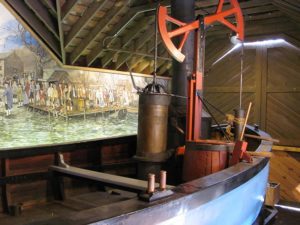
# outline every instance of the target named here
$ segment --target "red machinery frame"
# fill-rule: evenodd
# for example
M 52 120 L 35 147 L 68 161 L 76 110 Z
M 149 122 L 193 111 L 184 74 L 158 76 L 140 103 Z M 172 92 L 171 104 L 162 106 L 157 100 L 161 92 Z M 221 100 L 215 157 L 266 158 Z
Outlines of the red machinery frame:
M 182 49 L 191 31 L 195 30 L 195 48 L 194 69 L 193 73 L 188 82 L 188 96 L 187 119 L 186 141 L 199 141 L 201 133 L 201 123 L 202 107 L 201 100 L 198 96 L 202 94 L 203 86 L 203 67 L 200 72 L 199 65 L 199 61 L 202 63 L 199 59 L 205 57 L 199 55 L 200 40 L 200 29 L 203 22 L 203 26 L 211 25 L 216 22 L 219 22 L 223 24 L 233 31 L 237 33 L 237 38 L 244 41 L 244 21 L 241 9 L 237 0 L 229 0 L 231 8 L 223 10 L 224 2 L 226 0 L 220 0 L 215 14 L 207 16 L 201 22 L 198 20 L 188 24 L 171 17 L 167 13 L 167 8 L 162 6 L 158 8 L 158 26 L 161 37 L 169 53 L 179 62 L 183 62 L 186 56 L 182 53 Z M 179 28 L 168 32 L 167 25 L 167 21 L 177 25 Z M 171 38 L 182 35 L 178 48 L 174 44 Z M 226 19 L 226 17 L 234 15 L 236 21 L 236 25 L 233 24 Z

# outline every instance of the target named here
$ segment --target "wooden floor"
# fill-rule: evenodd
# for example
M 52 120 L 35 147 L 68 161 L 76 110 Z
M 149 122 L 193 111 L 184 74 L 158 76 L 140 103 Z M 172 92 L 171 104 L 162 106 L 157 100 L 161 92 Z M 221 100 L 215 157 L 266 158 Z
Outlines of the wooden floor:
M 136 195 L 131 193 L 117 190 L 117 192 L 95 192 L 82 195 L 70 198 L 64 201 L 54 201 L 34 208 L 25 210 L 18 216 L 12 216 L 8 215 L 0 214 L 0 225 L 8 225 L 45 224 L 41 221 L 46 221 L 50 219 L 54 219 L 61 216 L 66 217 L 73 215 L 81 211 L 94 208 L 111 204 L 118 202 L 127 200 L 136 196 Z M 61 225 L 61 220 L 60 222 L 56 225 Z

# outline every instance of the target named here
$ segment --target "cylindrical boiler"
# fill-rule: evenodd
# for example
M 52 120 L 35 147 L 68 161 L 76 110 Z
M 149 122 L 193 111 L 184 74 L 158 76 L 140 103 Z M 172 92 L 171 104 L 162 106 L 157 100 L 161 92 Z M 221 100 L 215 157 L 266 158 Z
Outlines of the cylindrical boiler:
M 137 147 L 137 151 L 136 158 L 139 160 L 138 175 L 140 179 L 145 179 L 150 171 L 155 174 L 160 172 L 160 163 L 166 160 L 167 156 L 166 152 L 167 138 L 168 112 L 168 108 L 171 100 L 171 96 L 165 94 L 151 93 L 141 93 L 139 97 L 139 107 L 138 124 Z

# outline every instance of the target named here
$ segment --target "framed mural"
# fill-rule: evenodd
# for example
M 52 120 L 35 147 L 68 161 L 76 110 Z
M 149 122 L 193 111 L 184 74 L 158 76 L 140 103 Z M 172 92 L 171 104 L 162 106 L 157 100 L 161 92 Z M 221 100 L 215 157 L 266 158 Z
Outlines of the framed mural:
M 137 128 L 138 95 L 132 84 L 131 76 L 115 71 L 104 72 L 73 69 L 65 69 L 58 66 L 31 35 L 13 17 L 0 3 L 0 27 L 1 32 L 0 41 L 0 149 L 16 148 L 40 145 L 78 141 L 136 134 Z M 149 76 L 135 76 L 134 79 L 137 86 L 144 87 L 153 79 Z M 168 86 L 168 80 L 159 80 L 164 86 Z

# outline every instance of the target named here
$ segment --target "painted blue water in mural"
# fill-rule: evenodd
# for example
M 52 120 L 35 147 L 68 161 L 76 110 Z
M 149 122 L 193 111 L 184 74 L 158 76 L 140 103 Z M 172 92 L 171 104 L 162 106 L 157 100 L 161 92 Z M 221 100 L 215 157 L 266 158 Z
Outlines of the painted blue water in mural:
M 4 112 L 0 112 L 0 150 L 6 148 L 14 148 L 50 144 L 56 144 L 77 141 L 96 139 L 100 138 L 113 137 L 136 134 L 137 132 L 137 113 L 128 113 L 125 118 L 119 120 L 118 112 L 102 115 L 100 114 L 96 117 L 95 115 L 86 117 L 85 121 L 82 116 L 71 118 L 67 121 L 61 117 L 56 118 L 52 116 L 49 118 L 47 114 L 42 114 L 38 112 L 33 112 L 24 107 L 14 107 L 11 115 L 7 117 Z

